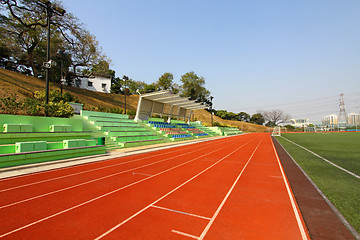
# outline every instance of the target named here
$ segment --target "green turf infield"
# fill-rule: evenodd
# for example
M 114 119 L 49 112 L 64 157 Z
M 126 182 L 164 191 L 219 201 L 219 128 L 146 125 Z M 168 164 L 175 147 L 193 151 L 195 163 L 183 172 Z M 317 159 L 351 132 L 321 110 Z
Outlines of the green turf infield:
M 308 149 L 355 174 L 360 176 L 360 133 L 342 133 L 288 133 L 282 134 L 282 137 L 277 137 L 277 139 L 315 183 L 355 229 L 360 233 L 360 179 L 357 178 L 335 167 L 305 150 L 285 140 L 286 138 Z

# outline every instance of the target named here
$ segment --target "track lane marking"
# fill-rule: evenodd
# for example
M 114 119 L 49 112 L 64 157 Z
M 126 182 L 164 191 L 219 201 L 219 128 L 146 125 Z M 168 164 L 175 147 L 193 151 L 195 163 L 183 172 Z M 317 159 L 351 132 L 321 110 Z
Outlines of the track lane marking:
M 307 231 L 304 225 L 296 203 L 292 192 L 290 189 L 290 187 L 287 178 L 285 174 L 282 166 L 277 152 L 273 142 L 270 135 L 269 135 L 272 146 L 281 172 L 284 183 L 286 187 L 287 192 L 290 200 L 293 211 L 301 234 L 302 239 L 306 240 L 310 239 L 306 232 L 308 232 Z
M 180 235 L 195 239 L 199 239 L 199 237 L 186 233 L 175 230 L 172 230 L 172 232 Z
M 261 139 L 251 155 L 240 173 L 229 190 L 221 203 L 218 208 L 215 212 L 211 219 L 203 231 L 198 239 L 200 240 L 204 239 L 205 236 L 215 220 L 221 210 L 231 193 L 235 187 L 235 186 L 245 170 L 250 161 L 253 157 L 258 148 L 262 141 L 262 139 Z
M 88 181 L 78 184 L 74 185 L 64 188 L 53 191 L 43 194 L 29 198 L 25 199 L 15 202 L 6 205 L 0 206 L 0 210 L 1 209 L 12 206 L 29 201 L 37 199 L 43 197 L 47 196 L 64 191 L 78 187 L 95 182 L 102 180 L 122 174 L 138 169 L 156 164 L 160 162 L 167 161 L 171 159 L 175 158 L 179 156 L 185 155 L 187 154 L 183 154 L 177 156 L 155 162 L 141 166 L 131 169 L 120 172 L 114 174 L 103 176 L 105 177 L 98 178 Z
M 177 157 L 187 155 L 196 152 L 200 151 L 199 149 L 191 152 L 187 152 L 183 154 L 178 155 L 162 160 L 161 160 L 147 164 L 120 172 L 94 179 L 84 182 L 74 185 L 64 188 L 53 191 L 43 194 L 28 198 L 18 201 L 8 204 L 1 206 L 0 205 L 0 209 L 13 206 L 22 203 L 33 200 L 53 194 L 57 193 L 71 189 L 78 187 L 95 182 L 118 175 L 133 171 L 133 170 L 140 169 L 144 167 L 146 167 L 162 162 L 168 161 Z M 207 147 L 204 149 L 206 149 L 211 147 Z M 148 175 L 151 176 L 153 175 Z
M 270 176 L 268 177 L 274 178 L 278 178 L 282 179 L 284 177 L 280 176 Z
M 124 189 L 132 186 L 147 180 L 167 172 L 191 162 L 192 162 L 204 156 L 206 156 L 218 151 L 222 150 L 223 148 L 230 147 L 227 145 L 223 147 L 210 152 L 196 158 L 163 171 L 156 174 L 150 177 L 145 178 L 117 189 L 107 193 L 91 199 L 82 203 L 56 213 L 44 218 L 38 220 L 31 223 L 18 228 L 8 232 L 1 235 L 0 234 L 0 238 L 2 238 L 11 234 L 19 231 L 47 220 L 67 212 L 95 201 L 117 192 Z M 234 145 L 235 144 L 230 144 L 230 146 Z M 155 201 L 154 204 L 156 203 Z
M 185 149 L 181 149 L 173 152 L 169 152 L 155 155 L 138 159 L 125 162 L 117 163 L 110 165 L 102 167 L 92 169 L 75 173 L 53 178 L 35 182 L 21 185 L 18 186 L 0 190 L 0 193 L 3 192 L 21 188 L 34 185 L 52 181 L 78 175 L 85 173 L 91 172 L 104 169 L 122 165 L 135 162 L 154 157 L 156 157 L 168 154 L 172 154 L 175 152 L 183 151 Z M 2 182 L 9 181 L 20 178 L 28 177 L 30 176 L 28 173 L 27 175 L 15 176 L 15 177 L 0 179 L 0 183 Z M 64 169 L 56 169 L 52 170 L 46 171 L 46 173 L 56 171 L 60 171 Z M 44 174 L 44 172 L 39 172 L 37 173 L 32 173 L 31 176 L 33 176 L 39 174 Z M 100 162 L 93 162 L 91 163 L 87 163 L 87 165 L 99 163 Z M 85 165 L 81 165 L 79 166 L 72 166 L 71 168 L 79 167 Z M 209 145 L 210 142 L 205 142 L 204 145 Z M 198 147 L 196 146 L 191 146 L 190 149 L 193 148 Z M 107 160 L 121 159 L 119 158 L 114 158 L 113 159 L 109 159 Z M 225 139 L 223 139 L 218 140 L 221 141 Z
M 177 190 L 179 189 L 183 186 L 208 170 L 225 159 L 226 158 L 234 153 L 243 147 L 251 142 L 257 138 L 254 138 L 242 145 L 216 162 L 205 169 L 199 173 L 189 179 L 164 195 L 145 207 L 126 219 L 113 227 L 95 239 L 96 240 L 100 239 L 104 237 L 126 223 L 154 205 Z
M 150 174 L 142 173 L 134 172 L 133 171 L 132 175 L 140 175 L 149 176 L 153 176 Z
M 202 216 L 195 214 L 185 212 L 172 209 L 158 206 L 156 205 L 152 205 L 151 207 L 168 211 L 182 214 L 195 217 L 200 218 L 207 220 L 209 220 L 212 218 Z

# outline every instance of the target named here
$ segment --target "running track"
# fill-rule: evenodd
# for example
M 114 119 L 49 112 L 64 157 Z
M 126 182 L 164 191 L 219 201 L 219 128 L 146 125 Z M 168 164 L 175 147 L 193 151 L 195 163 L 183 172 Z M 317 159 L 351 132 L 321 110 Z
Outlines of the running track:
M 307 232 L 276 153 L 269 134 L 257 133 L 226 138 L 158 151 L 114 159 L 45 172 L 0 180 L 0 239 L 185 239 L 309 239 Z

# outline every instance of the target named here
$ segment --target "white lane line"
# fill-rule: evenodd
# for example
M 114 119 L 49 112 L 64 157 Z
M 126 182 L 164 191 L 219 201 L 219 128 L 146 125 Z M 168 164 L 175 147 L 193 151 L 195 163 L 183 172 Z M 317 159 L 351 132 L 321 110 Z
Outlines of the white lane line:
M 29 227 L 39 223 L 57 216 L 90 203 L 122 190 L 142 182 L 172 170 L 187 164 L 188 163 L 192 162 L 200 158 L 221 150 L 224 148 L 230 146 L 228 145 L 221 148 L 218 148 L 215 150 L 191 160 L 168 169 L 158 173 L 150 177 L 145 178 L 127 185 L 107 193 L 91 199 L 82 203 L 56 213 L 47 217 L 40 219 L 39 220 L 23 226 L 6 233 L 0 235 L 0 238 L 4 237 Z M 235 144 L 231 144 L 229 145 L 233 145 Z
M 12 206 L 29 201 L 33 200 L 53 194 L 72 189 L 81 186 L 95 182 L 102 180 L 122 174 L 133 171 L 134 170 L 139 169 L 153 165 L 161 162 L 168 161 L 175 158 L 186 155 L 202 150 L 203 149 L 199 149 L 194 151 L 178 155 L 162 160 L 147 164 L 134 168 L 120 172 L 115 173 L 113 174 L 98 178 L 78 184 L 67 187 L 36 196 L 28 198 L 15 202 L 6 205 L 0 206 L 0 210 L 1 209 Z
M 278 178 L 282 179 L 284 177 L 280 176 L 270 176 L 268 177 L 274 178 Z
M 246 143 L 236 149 L 227 155 L 208 167 L 202 171 L 186 181 L 169 192 L 145 207 L 126 219 L 113 227 L 95 239 L 96 240 L 100 239 L 104 237 L 126 223 L 154 205 L 177 190 L 183 186 L 208 170 L 225 159 L 226 158 L 234 153 L 255 139 L 252 139 Z M 205 155 L 209 155 L 211 153 L 209 153 Z M 229 145 L 234 145 L 235 144 L 231 144 Z M 199 157 L 200 158 L 204 156 Z
M 332 165 L 341 170 L 355 177 L 356 178 L 360 179 L 360 176 L 338 165 L 323 157 L 308 149 L 288 139 L 282 136 L 281 136 L 282 138 L 299 147 L 307 151 L 317 157 Z
M 200 240 L 204 239 L 205 236 L 209 230 L 219 213 L 230 195 L 246 168 L 253 157 L 258 148 L 262 141 L 262 139 L 261 139 L 251 155 L 240 173 L 229 190 L 221 203 L 216 211 L 207 225 L 198 239 Z
M 287 178 L 285 174 L 279 158 L 278 154 L 274 145 L 273 141 L 270 139 L 271 142 L 273 147 L 274 152 L 276 156 L 277 161 L 285 184 L 287 191 L 292 207 L 301 235 L 302 239 L 307 240 L 308 238 L 305 227 L 302 222 L 298 208 L 295 202 L 295 200 L 289 185 Z M 271 138 L 271 135 L 268 136 Z
M 53 178 L 35 182 L 21 185 L 18 186 L 0 190 L 0 192 L 4 192 L 7 191 L 21 188 L 38 184 L 52 181 L 78 175 L 85 173 L 91 172 L 104 169 L 113 167 L 143 160 L 150 158 L 157 157 L 168 154 L 174 154 L 174 152 L 182 151 L 182 149 L 173 152 L 169 152 L 150 156 L 133 160 L 128 161 L 114 164 L 88 170 L 74 173 L 72 174 L 65 175 L 58 177 Z M 5 179 L 1 179 L 0 182 L 7 181 L 17 178 L 27 177 L 30 175 L 21 175 L 23 176 L 18 176 L 13 178 Z M 44 174 L 44 172 L 40 172 L 32 174 L 31 175 L 31 176 L 39 174 Z M 59 171 L 59 169 L 56 169 L 52 170 L 46 171 L 46 173 L 54 171 Z M 99 162 L 94 162 L 92 163 L 87 163 L 90 164 L 95 164 Z M 195 148 L 195 146 L 191 147 L 188 148 L 192 149 L 190 148 Z M 81 167 L 79 166 L 73 166 L 76 167 Z M 114 159 L 110 159 L 108 160 L 112 160 Z M 210 145 L 208 144 L 207 144 L 205 145 Z M 85 166 L 83 165 L 82 165 L 80 166 Z
M 78 184 L 67 187 L 36 196 L 11 203 L 6 205 L 0 206 L 0 210 L 1 209 L 12 206 L 29 201 L 33 200 L 53 194 L 68 190 L 81 186 L 95 182 L 102 180 L 132 171 L 138 169 L 150 166 L 161 162 L 168 161 L 171 159 L 184 155 L 188 154 L 190 153 L 187 153 L 179 155 L 173 157 L 162 160 L 148 164 L 144 165 L 134 168 L 120 172 L 108 175 Z
M 186 233 L 175 230 L 172 230 L 172 232 L 183 236 L 195 239 L 199 239 L 199 237 Z
M 140 173 L 134 172 L 133 171 L 132 175 L 140 175 L 149 176 L 153 176 L 150 174 Z
M 168 211 L 182 214 L 191 216 L 204 219 L 206 220 L 210 220 L 212 218 L 202 216 L 195 214 L 185 212 L 172 209 L 158 206 L 154 205 L 150 206 L 152 207 Z

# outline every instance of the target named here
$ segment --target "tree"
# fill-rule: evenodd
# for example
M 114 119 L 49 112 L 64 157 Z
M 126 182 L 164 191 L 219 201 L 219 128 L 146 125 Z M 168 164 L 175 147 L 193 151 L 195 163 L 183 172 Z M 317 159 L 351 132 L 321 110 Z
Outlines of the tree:
M 241 112 L 237 115 L 238 117 L 238 119 L 239 121 L 248 122 L 250 121 L 250 115 L 245 112 Z
M 225 110 L 213 110 L 215 115 L 223 119 L 228 120 L 238 121 L 238 115 L 232 112 L 229 112 Z
M 174 74 L 170 73 L 167 72 L 163 74 L 159 79 L 156 84 L 159 88 L 161 90 L 167 90 L 171 89 L 171 88 L 173 84 L 173 75 Z
M 250 120 L 251 123 L 254 123 L 259 125 L 263 125 L 265 121 L 265 120 L 262 114 L 260 113 L 255 113 L 257 114 L 253 114 Z
M 148 93 L 155 92 L 157 89 L 157 85 L 154 83 L 150 84 L 145 84 L 143 89 L 139 91 L 142 93 Z
M 265 126 L 270 127 L 275 127 L 276 126 L 275 122 L 272 121 L 268 121 L 265 125 Z
M 118 77 L 116 77 L 112 80 L 112 84 L 110 89 L 111 93 L 115 93 L 118 94 L 123 93 L 121 89 L 122 89 L 123 85 L 124 84 L 122 79 Z
M 113 85 L 115 81 L 115 71 L 109 68 L 110 63 L 109 65 L 110 60 L 101 59 L 98 63 L 93 65 L 90 71 L 86 69 L 86 70 L 83 71 L 83 74 L 88 75 L 98 76 L 103 77 L 110 78 Z
M 111 88 L 111 92 L 114 93 L 121 94 L 125 94 L 125 89 L 127 95 L 137 94 L 137 90 L 141 91 L 139 93 L 152 92 L 148 90 L 155 86 L 155 84 L 148 85 L 144 82 L 140 81 L 136 81 L 130 78 L 126 80 L 126 90 L 125 87 L 125 76 L 126 78 L 125 74 L 122 78 L 117 77 L 113 79 Z
M 146 83 L 141 81 L 136 81 L 132 79 L 129 79 L 127 82 L 128 93 L 129 95 L 136 94 L 137 89 L 138 90 L 141 91 L 143 90 L 145 85 L 146 85 Z
M 171 87 L 171 92 L 174 94 L 178 94 L 180 92 L 180 88 L 181 88 L 178 84 L 174 83 L 173 83 Z
M 209 99 L 210 93 L 204 86 L 205 84 L 205 80 L 203 77 L 199 77 L 198 75 L 193 72 L 188 72 L 181 76 L 182 87 L 181 88 L 181 96 L 186 97 L 187 97 L 191 100 L 195 100 L 199 102 L 209 103 Z
M 9 11 L 7 16 L 3 15 L 3 20 L 1 23 L 1 39 L 9 49 L 13 51 L 11 57 L 7 59 L 17 66 L 17 70 L 21 66 L 32 69 L 31 70 L 36 77 L 40 63 L 37 63 L 36 50 L 40 45 L 41 41 L 44 41 L 45 37 L 46 17 L 46 12 L 44 8 L 39 5 L 36 1 L 27 1 L 23 0 L 19 1 L 11 0 L 1 0 L 1 4 Z
M 227 111 L 225 110 L 213 110 L 215 115 L 223 119 L 226 119 L 227 117 Z
M 0 35 L 2 44 L 0 50 L 2 53 L 0 63 L 3 67 L 14 69 L 17 71 L 40 78 L 44 77 L 44 72 L 43 63 L 46 59 L 47 37 L 47 12 L 41 1 L 19 0 L 0 0 L 0 4 L 2 12 L 6 11 L 6 15 L 0 14 Z M 59 58 L 56 57 L 58 49 L 68 53 L 73 68 L 75 74 L 78 67 L 85 68 L 91 68 L 92 65 L 98 63 L 103 57 L 101 50 L 95 37 L 85 30 L 79 20 L 70 13 L 67 13 L 63 16 L 53 15 L 51 19 L 51 45 L 50 58 L 56 61 L 56 66 L 60 65 Z M 54 1 L 53 7 L 58 9 L 62 8 L 58 1 Z M 58 76 L 51 80 L 59 80 Z M 50 71 L 56 74 L 60 71 Z
M 296 128 L 294 128 L 296 127 L 289 124 L 284 126 L 285 127 L 287 131 L 295 131 Z
M 78 29 L 76 28 L 74 33 L 75 37 L 70 40 L 70 46 L 69 50 L 73 57 L 72 62 L 73 60 L 73 71 L 75 74 L 82 71 L 76 71 L 80 67 L 84 71 L 88 70 L 93 65 L 98 64 L 101 60 L 105 58 L 101 53 L 101 51 L 95 36 L 91 34 L 86 30 L 80 28 Z
M 289 115 L 284 113 L 283 111 L 278 109 L 273 109 L 275 110 L 267 111 L 258 111 L 264 116 L 265 120 L 265 121 L 274 123 L 275 125 L 275 126 L 286 121 L 290 119 L 290 117 Z

